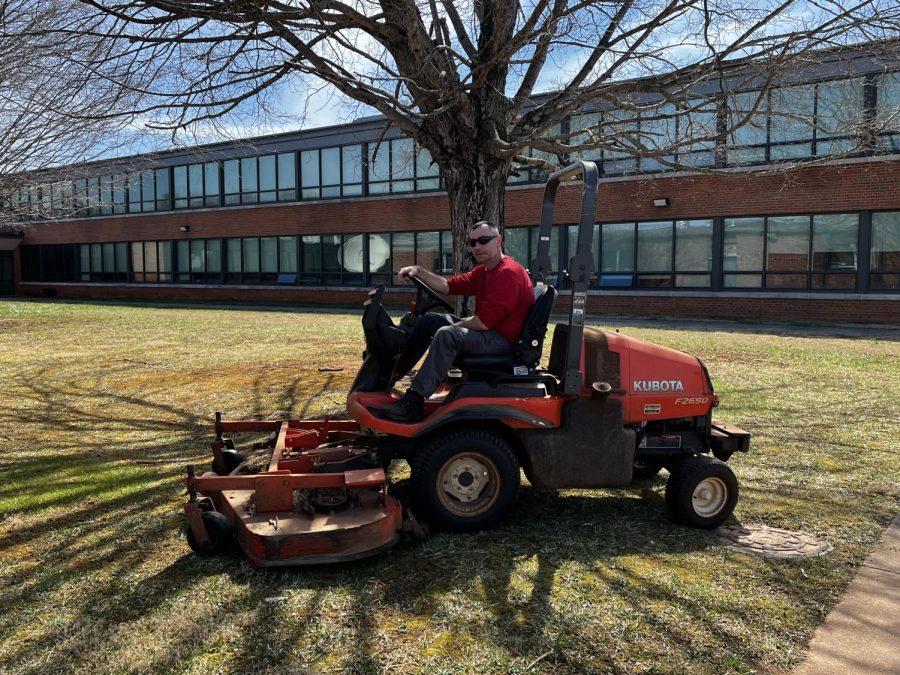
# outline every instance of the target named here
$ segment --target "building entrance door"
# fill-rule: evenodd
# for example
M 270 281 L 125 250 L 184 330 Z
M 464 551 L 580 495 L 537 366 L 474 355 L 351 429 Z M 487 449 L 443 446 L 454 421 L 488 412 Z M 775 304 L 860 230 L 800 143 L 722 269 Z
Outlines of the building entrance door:
M 13 251 L 0 251 L 0 295 L 11 295 L 15 293 L 13 265 Z

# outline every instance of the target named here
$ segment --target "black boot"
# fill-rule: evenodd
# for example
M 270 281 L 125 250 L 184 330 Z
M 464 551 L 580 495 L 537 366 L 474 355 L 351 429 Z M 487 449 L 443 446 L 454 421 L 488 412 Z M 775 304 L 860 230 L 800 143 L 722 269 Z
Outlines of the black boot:
M 391 420 L 399 422 L 410 423 L 417 422 L 423 419 L 424 415 L 423 408 L 424 398 L 421 394 L 409 388 L 404 395 L 395 403 L 383 410 L 383 416 Z

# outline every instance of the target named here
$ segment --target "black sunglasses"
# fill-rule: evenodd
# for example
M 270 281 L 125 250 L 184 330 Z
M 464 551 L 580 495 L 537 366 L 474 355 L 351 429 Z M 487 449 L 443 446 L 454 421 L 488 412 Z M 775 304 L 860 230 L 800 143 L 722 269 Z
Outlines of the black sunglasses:
M 479 245 L 484 245 L 495 239 L 499 235 L 484 235 L 486 236 L 481 236 L 475 239 L 469 239 L 469 247 L 475 247 L 477 243 Z

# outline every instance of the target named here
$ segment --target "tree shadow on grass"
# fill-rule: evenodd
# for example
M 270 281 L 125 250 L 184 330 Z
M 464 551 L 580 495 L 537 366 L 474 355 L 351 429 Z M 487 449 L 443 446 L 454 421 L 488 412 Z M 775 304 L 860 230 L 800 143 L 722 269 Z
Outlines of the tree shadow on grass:
M 421 545 L 403 545 L 382 556 L 342 565 L 263 570 L 251 568 L 239 555 L 203 560 L 185 551 L 155 573 L 135 579 L 133 572 L 141 558 L 170 543 L 179 518 L 167 517 L 156 523 L 138 522 L 137 515 L 160 497 L 152 488 L 128 503 L 133 511 L 124 533 L 107 532 L 126 502 L 112 502 L 89 517 L 98 544 L 64 541 L 36 576 L 21 574 L 3 578 L 3 604 L 12 615 L 27 615 L 29 601 L 50 596 L 85 573 L 83 565 L 72 568 L 65 561 L 90 556 L 86 563 L 104 570 L 91 595 L 67 606 L 68 614 L 2 654 L 0 665 L 29 672 L 65 671 L 77 667 L 109 672 L 179 669 L 186 661 L 219 654 L 225 670 L 295 672 L 302 667 L 333 672 L 376 672 L 387 670 L 465 669 L 476 664 L 480 672 L 522 670 L 533 661 L 538 672 L 632 672 L 669 664 L 675 669 L 716 670 L 769 667 L 773 655 L 746 638 L 759 624 L 759 599 L 772 594 L 810 614 L 822 611 L 816 607 L 823 585 L 843 577 L 829 561 L 804 584 L 797 564 L 756 560 L 725 552 L 709 533 L 680 527 L 668 521 L 658 479 L 625 490 L 590 492 L 544 492 L 525 487 L 509 520 L 496 530 L 467 535 L 437 534 Z M 129 656 L 130 643 L 145 631 L 150 642 Z M 35 661 L 33 650 L 48 640 L 54 644 L 50 653 Z M 732 577 L 757 586 L 757 597 L 742 597 L 743 588 Z M 776 622 L 765 625 L 772 633 L 795 631 Z M 724 564 L 721 579 L 703 566 Z M 3 638 L 19 623 L 8 617 Z M 842 507 L 851 512 L 859 506 L 843 503 Z
M 496 530 L 469 535 L 438 534 L 420 546 L 403 546 L 377 558 L 341 565 L 273 572 L 235 568 L 228 572 L 235 584 L 248 584 L 255 589 L 245 600 L 258 603 L 234 656 L 236 670 L 258 670 L 276 664 L 271 655 L 309 665 L 326 663 L 339 672 L 377 672 L 399 662 L 412 670 L 463 667 L 467 652 L 489 660 L 477 662 L 482 672 L 520 670 L 535 660 L 552 672 L 580 671 L 629 672 L 668 663 L 675 669 L 719 670 L 769 668 L 780 654 L 750 638 L 761 626 L 788 641 L 796 632 L 793 615 L 780 624 L 779 611 L 819 619 L 823 589 L 836 581 L 848 581 L 843 566 L 830 559 L 807 564 L 807 571 L 821 565 L 814 578 L 798 584 L 804 573 L 796 562 L 759 560 L 726 551 L 710 533 L 676 526 L 667 519 L 658 480 L 629 490 L 592 495 L 540 492 L 526 487 L 508 523 Z M 405 645 L 395 642 L 396 626 L 404 621 L 421 629 L 425 642 L 410 654 L 409 632 L 398 632 Z M 333 595 L 344 598 L 340 618 L 335 620 Z M 773 603 L 773 616 L 761 616 L 760 604 Z M 302 597 L 299 620 L 291 598 Z M 450 636 L 459 647 L 438 647 Z M 839 503 L 849 516 L 858 505 Z M 273 605 L 264 600 L 272 595 L 286 598 Z M 319 635 L 317 625 L 332 633 Z M 488 644 L 488 657 L 478 650 Z M 275 636 L 267 627 L 278 626 Z
M 17 485 L 26 484 L 24 497 L 54 515 L 45 520 L 25 514 L 0 521 L 0 548 L 23 558 L 0 576 L 0 640 L 9 641 L 0 651 L 0 669 L 40 672 L 80 669 L 113 672 L 178 669 L 210 652 L 234 671 L 293 670 L 304 667 L 343 672 L 476 669 L 484 671 L 536 670 L 630 672 L 670 664 L 674 670 L 768 669 L 773 655 L 746 638 L 760 624 L 758 603 L 770 591 L 818 618 L 824 583 L 847 580 L 839 564 L 822 559 L 808 583 L 792 563 L 757 561 L 723 553 L 710 534 L 675 526 L 666 518 L 658 479 L 622 491 L 543 493 L 526 487 L 506 524 L 497 530 L 471 535 L 438 534 L 420 546 L 402 546 L 380 557 L 344 565 L 276 571 L 254 570 L 238 556 L 204 560 L 191 555 L 179 534 L 180 467 L 160 467 L 108 479 L 123 492 L 91 496 L 92 477 L 81 474 L 102 463 L 152 456 L 174 464 L 201 451 L 211 434 L 195 415 L 137 396 L 122 396 L 129 414 L 109 415 L 103 408 L 118 409 L 119 397 L 69 383 L 51 385 L 23 377 L 16 384 L 46 404 L 36 410 L 0 409 L 0 420 L 63 434 L 64 440 L 35 457 L 4 462 Z M 170 439 L 166 446 L 108 443 L 100 454 L 81 434 L 86 427 L 101 435 L 134 425 L 151 440 L 158 433 Z M 774 485 L 749 491 L 751 498 L 789 509 L 824 496 L 811 488 Z M 833 506 L 838 520 L 886 520 L 886 510 L 836 495 Z M 300 378 L 283 385 L 282 396 L 288 415 L 304 416 L 315 396 L 331 387 L 329 379 L 304 401 Z M 763 627 L 790 642 L 792 627 L 768 618 Z M 40 501 L 42 485 L 67 485 L 69 490 Z M 712 564 L 723 577 L 692 578 Z M 144 574 L 142 565 L 156 557 L 163 568 Z M 15 498 L 16 488 L 1 484 L 0 500 Z M 44 478 L 29 485 L 27 478 L 36 473 Z M 704 589 L 723 586 L 721 597 Z M 262 380 L 254 397 L 262 399 Z
M 326 568 L 298 568 L 290 573 L 259 572 L 258 583 L 267 588 L 266 593 L 312 592 L 329 594 L 338 588 L 352 596 L 351 608 L 343 622 L 342 656 L 337 669 L 343 672 L 375 672 L 390 663 L 392 623 L 426 621 L 436 640 L 446 639 L 447 630 L 463 643 L 488 639 L 517 663 L 560 648 L 556 640 L 546 637 L 547 626 L 573 637 L 581 633 L 577 619 L 559 615 L 552 606 L 559 571 L 573 567 L 589 570 L 599 561 L 632 555 L 678 555 L 707 549 L 711 544 L 708 534 L 700 532 L 665 534 L 671 523 L 658 523 L 656 517 L 663 507 L 661 497 L 648 490 L 621 496 L 586 497 L 539 492 L 526 488 L 508 524 L 497 530 L 470 535 L 440 534 L 420 547 L 405 546 L 379 558 Z M 246 636 L 243 650 L 238 659 L 238 670 L 260 669 L 265 663 L 255 640 L 271 639 L 263 629 Z M 307 640 L 310 626 L 297 623 L 293 629 L 279 635 L 280 649 L 287 652 Z M 280 615 L 270 607 L 261 606 L 259 612 L 268 618 L 259 625 L 291 626 L 290 606 L 283 606 Z M 523 591 L 518 569 L 523 560 L 535 560 L 537 569 Z M 453 604 L 471 605 L 482 618 L 471 625 L 468 612 L 454 613 Z M 486 671 L 505 667 L 500 664 L 478 663 Z M 425 668 L 425 659 L 409 665 L 414 669 Z M 235 581 L 245 579 L 245 572 L 238 570 Z

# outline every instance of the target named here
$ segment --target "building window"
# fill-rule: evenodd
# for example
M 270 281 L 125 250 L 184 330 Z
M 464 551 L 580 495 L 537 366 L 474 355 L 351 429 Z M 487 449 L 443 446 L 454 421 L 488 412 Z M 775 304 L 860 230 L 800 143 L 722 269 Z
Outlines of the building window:
M 147 282 L 152 283 L 161 282 L 170 283 L 172 279 L 172 263 L 173 247 L 171 241 L 144 241 L 144 242 L 131 242 L 131 257 L 132 277 L 135 282 Z
M 638 223 L 637 236 L 637 246 L 636 287 L 672 287 L 673 233 L 671 221 L 651 221 Z
M 600 129 L 600 112 L 595 112 L 572 115 L 570 119 L 570 135 L 568 144 L 576 149 L 572 152 L 573 157 L 598 163 L 598 166 L 602 161 L 602 154 L 597 142 Z
M 356 258 L 355 251 L 356 245 L 349 242 L 355 237 L 351 235 L 334 234 L 336 235 L 322 235 L 322 251 L 323 281 L 327 284 L 361 284 L 363 279 L 362 270 L 357 268 L 354 262 Z M 345 254 L 349 268 L 344 266 Z
M 766 288 L 777 289 L 791 289 L 806 288 L 808 284 L 807 275 L 809 264 L 809 248 L 810 220 L 808 216 L 776 216 L 767 218 L 767 234 L 766 269 L 765 282 Z
M 644 172 L 654 172 L 670 170 L 676 158 L 674 152 L 678 142 L 676 110 L 674 104 L 667 103 L 651 111 L 642 112 L 640 123 L 640 134 L 641 156 L 639 160 L 639 171 Z
M 112 184 L 113 176 L 109 175 L 104 175 L 99 178 L 100 186 L 100 196 L 99 200 L 100 212 L 101 215 L 111 215 L 113 212 L 113 203 Z
M 672 220 L 631 223 L 605 223 L 600 226 L 599 283 L 600 287 L 623 288 L 709 288 L 712 284 L 712 255 L 713 219 Z
M 20 250 L 21 275 L 23 281 L 42 282 L 75 282 L 80 280 L 79 272 L 81 265 L 80 256 L 81 252 L 76 244 L 56 244 L 52 245 L 40 245 L 22 246 Z M 98 253 L 103 253 L 98 244 Z
M 813 124 L 815 112 L 815 85 L 803 85 L 804 86 L 774 88 L 770 93 L 769 111 L 770 115 L 769 141 L 770 145 L 770 159 L 774 161 L 779 160 L 804 158 L 812 155 Z M 857 103 L 862 103 L 861 97 Z
M 106 243 L 82 244 L 78 245 L 78 280 L 88 282 L 123 282 L 128 280 L 128 266 L 129 262 L 128 245 L 125 241 L 115 243 Z
M 795 289 L 854 290 L 857 282 L 857 244 L 859 221 L 858 214 L 831 214 L 812 216 L 780 216 L 724 219 L 723 287 L 728 288 L 761 288 L 781 290 Z
M 383 284 L 387 285 L 393 283 L 392 244 L 392 234 L 387 233 L 368 236 L 369 278 L 369 284 Z
M 230 205 L 240 204 L 240 164 L 238 160 L 226 160 L 223 164 L 224 205 Z
M 392 258 L 395 270 L 399 270 L 403 268 L 414 264 L 415 258 L 415 235 L 411 232 L 401 232 L 392 234 Z
M 877 150 L 895 153 L 900 151 L 900 100 L 900 72 L 881 74 L 878 78 L 877 85 L 875 123 L 877 138 Z
M 635 155 L 638 151 L 636 142 L 639 136 L 639 118 L 636 112 L 628 110 L 611 110 L 604 113 L 603 118 L 603 137 L 605 141 L 602 169 L 604 174 L 613 175 L 632 173 L 637 172 L 637 159 Z
M 345 146 L 300 151 L 301 199 L 333 198 L 343 196 L 357 196 L 362 194 L 362 146 L 358 144 Z
M 279 257 L 278 256 L 278 241 L 277 237 L 262 237 L 260 240 L 260 282 L 266 284 L 271 284 L 276 281 L 278 274 Z
M 342 173 L 342 194 L 345 196 L 351 196 L 362 195 L 363 191 L 363 150 L 361 145 L 353 145 L 351 146 L 342 146 L 341 151 Z
M 678 163 L 682 166 L 695 167 L 706 167 L 713 166 L 716 160 L 715 151 L 718 136 L 717 125 L 717 112 L 714 104 L 701 100 L 693 100 L 687 102 L 684 108 L 677 113 L 677 134 L 676 155 Z
M 242 240 L 238 238 L 236 239 L 226 239 L 226 258 L 225 277 L 226 283 L 241 283 L 243 266 L 242 247 Z
M 221 267 L 222 245 L 220 239 L 194 239 L 176 241 L 176 270 L 175 279 L 177 283 L 222 283 Z
M 298 277 L 298 236 L 280 236 L 277 241 L 278 251 L 278 262 L 276 284 L 296 284 Z
M 872 233 L 870 263 L 870 289 L 881 291 L 895 291 L 900 290 L 900 211 L 876 213 L 872 215 Z
M 259 186 L 258 163 L 256 156 L 240 159 L 241 204 L 258 203 L 259 199 Z
M 295 153 L 281 153 L 224 161 L 223 166 L 224 205 L 264 203 L 292 200 L 296 199 L 296 165 Z
M 864 78 L 854 78 L 821 83 L 817 84 L 816 118 L 815 139 L 817 156 L 823 156 L 860 151 L 864 136 Z
M 225 240 L 225 279 L 227 283 L 282 285 L 292 285 L 297 283 L 298 237 L 294 236 L 231 239 Z M 212 277 L 221 278 L 221 269 L 218 264 L 221 259 L 221 242 L 217 239 L 215 248 L 211 249 L 209 240 L 206 247 L 207 263 L 207 281 L 213 281 Z M 210 267 L 210 260 L 214 255 L 216 263 L 214 267 Z
M 765 236 L 765 218 L 750 218 L 724 219 L 723 288 L 762 288 L 762 272 L 764 268 Z
M 292 201 L 297 199 L 296 184 L 296 153 L 292 152 L 282 153 L 277 155 L 277 201 Z
M 743 92 L 733 95 L 728 102 L 727 124 L 729 129 L 725 156 L 727 164 L 734 165 L 804 159 L 809 157 L 859 152 L 864 138 L 864 78 L 853 78 L 771 89 L 767 94 L 759 92 Z
M 260 279 L 260 243 L 258 238 L 245 238 L 241 240 L 242 246 L 242 281 L 245 283 L 259 283 Z
M 301 237 L 301 268 L 299 280 L 300 284 L 313 284 L 320 283 L 322 278 L 322 246 L 321 235 L 306 235 Z
M 78 179 L 74 181 L 74 215 L 77 217 L 82 216 L 86 216 L 88 212 L 87 179 Z M 19 212 L 26 216 L 31 215 L 28 192 L 24 189 L 18 192 L 18 199 L 14 203 L 14 207 L 18 206 Z
M 275 155 L 266 155 L 258 158 L 259 198 L 260 203 L 264 203 L 277 201 L 277 164 Z
M 675 254 L 674 279 L 676 287 L 688 287 L 709 288 L 712 282 L 713 232 L 713 219 L 675 220 Z
M 727 164 L 734 165 L 765 162 L 766 158 L 766 145 L 768 134 L 768 100 L 763 92 L 741 92 L 732 96 L 728 102 L 727 127 L 730 131 L 728 135 L 725 155 Z
M 169 187 L 170 173 L 170 168 L 150 169 L 128 173 L 126 177 L 127 181 L 127 188 L 122 187 L 123 194 L 127 190 L 128 213 L 155 212 L 158 206 L 161 209 L 169 209 L 171 204 Z
M 173 167 L 174 205 L 175 209 L 190 208 L 213 207 L 221 205 L 219 181 L 219 165 L 216 161 Z M 160 203 L 168 199 L 168 195 L 161 196 L 158 187 L 157 196 Z
M 532 258 L 529 257 L 529 232 L 531 228 L 521 228 L 505 228 L 503 233 L 504 237 L 503 245 L 505 253 L 510 256 L 519 263 L 526 267 L 530 265 Z
M 438 166 L 432 162 L 430 154 L 423 148 L 416 148 L 413 139 L 402 138 L 378 143 L 370 143 L 368 147 L 368 191 L 370 195 L 433 190 L 440 189 Z
M 20 249 L 21 279 L 25 282 L 39 282 L 41 279 L 41 271 L 40 252 L 42 247 L 37 245 L 22 245 Z
M 156 202 L 155 206 L 156 210 L 163 211 L 172 210 L 172 199 L 170 183 L 171 169 L 167 167 L 156 169 L 154 178 L 155 188 L 155 198 Z
M 101 214 L 100 205 L 100 180 L 98 176 L 94 176 L 87 179 L 86 194 L 87 216 L 95 216 Z M 31 190 L 32 204 L 32 213 L 36 215 L 39 211 L 38 192 L 37 185 Z
M 439 274 L 443 268 L 441 257 L 442 251 L 441 252 L 440 239 L 441 233 L 437 231 L 429 232 L 416 232 L 416 249 L 415 264 L 425 269 Z
M 811 288 L 818 289 L 854 290 L 856 286 L 858 259 L 858 214 L 853 214 L 815 215 L 812 220 L 813 229 L 812 252 L 812 270 Z
M 449 231 L 428 231 L 424 232 L 404 232 L 389 234 L 369 235 L 369 247 L 368 251 L 370 272 L 369 283 L 398 284 L 395 273 L 404 267 L 415 264 L 438 274 L 447 275 L 453 273 L 452 239 Z

